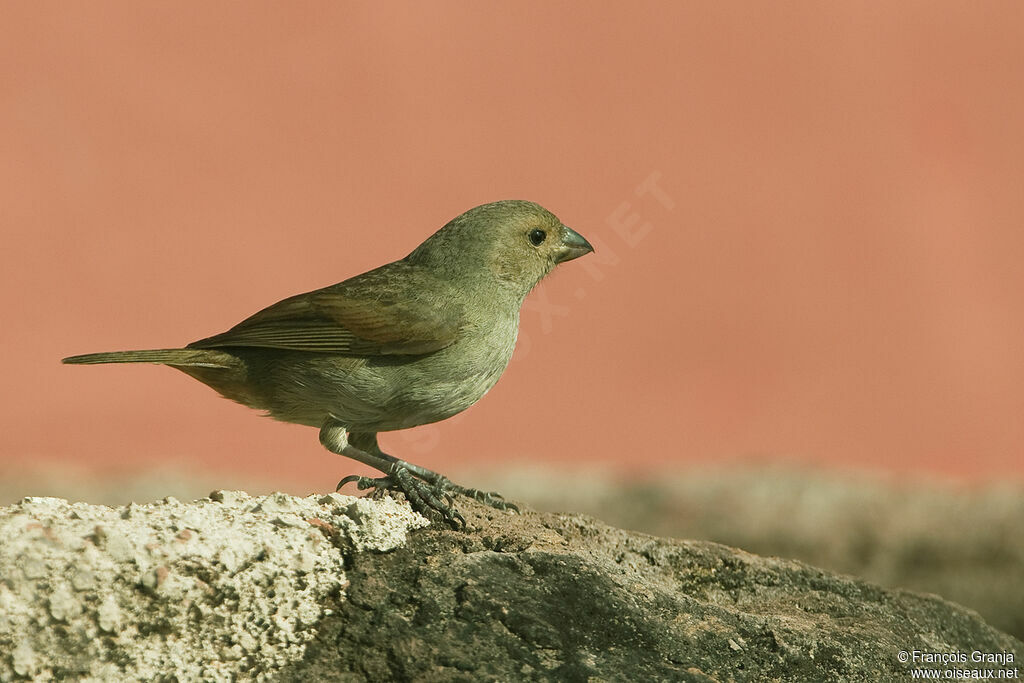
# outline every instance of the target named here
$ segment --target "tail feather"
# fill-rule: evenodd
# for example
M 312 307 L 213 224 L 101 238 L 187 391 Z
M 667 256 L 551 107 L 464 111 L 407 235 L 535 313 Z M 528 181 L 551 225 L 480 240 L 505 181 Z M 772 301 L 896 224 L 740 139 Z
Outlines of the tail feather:
M 238 364 L 238 359 L 224 352 L 210 349 L 158 349 L 154 350 L 141 350 L 93 353 L 73 356 L 62 359 L 61 363 L 70 364 L 142 363 L 154 363 L 174 366 L 224 368 L 232 368 Z

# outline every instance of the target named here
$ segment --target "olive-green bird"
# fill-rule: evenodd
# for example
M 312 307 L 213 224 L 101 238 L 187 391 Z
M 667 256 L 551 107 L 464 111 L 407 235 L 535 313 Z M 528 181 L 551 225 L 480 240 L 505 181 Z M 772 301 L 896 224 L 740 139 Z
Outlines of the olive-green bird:
M 64 358 L 66 364 L 145 362 L 171 366 L 205 383 L 225 397 L 266 413 L 276 419 L 320 428 L 320 442 L 332 452 L 352 458 L 384 473 L 381 478 L 347 476 L 337 487 L 354 480 L 359 489 L 401 490 L 417 512 L 439 515 L 454 526 L 466 525 L 463 516 L 452 506 L 452 494 L 464 494 L 500 509 L 516 509 L 498 495 L 456 485 L 442 475 L 386 454 L 378 446 L 377 433 L 408 428 L 447 419 L 474 404 L 494 385 L 510 361 L 516 341 L 521 303 L 534 286 L 558 264 L 594 251 L 590 243 L 537 203 L 509 199 L 479 206 L 453 219 L 404 258 L 328 287 L 290 297 L 268 307 L 223 333 L 194 342 L 183 348 L 97 353 Z

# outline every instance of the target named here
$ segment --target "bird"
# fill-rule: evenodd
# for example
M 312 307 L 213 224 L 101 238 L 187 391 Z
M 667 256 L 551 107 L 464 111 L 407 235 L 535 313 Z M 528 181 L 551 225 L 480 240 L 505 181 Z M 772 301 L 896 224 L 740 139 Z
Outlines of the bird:
M 465 529 L 465 519 L 454 505 L 454 495 L 465 495 L 498 509 L 514 512 L 518 509 L 499 494 L 457 485 L 445 476 L 381 451 L 377 434 L 441 421 L 465 410 L 483 397 L 505 371 L 514 351 L 523 301 L 532 289 L 558 265 L 595 251 L 588 241 L 539 204 L 524 200 L 503 200 L 477 206 L 452 219 L 403 258 L 326 287 L 286 298 L 265 308 L 224 332 L 175 348 L 93 353 L 62 358 L 65 364 L 150 363 L 173 367 L 209 386 L 224 397 L 263 412 L 273 419 L 319 428 L 319 442 L 330 451 L 379 470 L 379 478 L 351 475 L 338 482 L 337 491 L 350 482 L 376 496 L 400 491 L 415 511 Z

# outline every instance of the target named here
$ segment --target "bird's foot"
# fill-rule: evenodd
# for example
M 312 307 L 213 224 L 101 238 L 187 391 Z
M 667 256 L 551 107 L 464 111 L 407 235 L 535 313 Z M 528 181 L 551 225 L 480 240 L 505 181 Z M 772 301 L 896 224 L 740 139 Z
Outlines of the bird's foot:
M 340 490 L 346 483 L 355 482 L 359 490 L 373 489 L 371 497 L 377 498 L 389 491 L 397 490 L 403 493 L 413 509 L 427 517 L 439 516 L 442 520 L 457 529 L 464 529 L 466 525 L 465 518 L 454 508 L 452 495 L 442 487 L 417 478 L 410 469 L 402 465 L 394 464 L 386 477 L 374 478 L 356 475 L 347 476 L 340 481 L 336 490 Z
M 388 490 L 394 488 L 394 484 L 392 480 L 386 477 L 375 478 L 358 475 L 349 475 L 342 479 L 336 487 L 336 491 L 338 491 L 347 484 L 354 482 L 360 491 L 372 489 L 368 497 L 376 499 L 384 496 Z
M 436 475 L 436 479 L 429 481 L 436 487 L 450 494 L 463 495 L 470 497 L 477 501 L 499 510 L 506 511 L 519 512 L 519 508 L 514 504 L 506 501 L 501 494 L 494 492 L 488 492 L 473 488 L 465 487 L 455 484 L 442 475 Z

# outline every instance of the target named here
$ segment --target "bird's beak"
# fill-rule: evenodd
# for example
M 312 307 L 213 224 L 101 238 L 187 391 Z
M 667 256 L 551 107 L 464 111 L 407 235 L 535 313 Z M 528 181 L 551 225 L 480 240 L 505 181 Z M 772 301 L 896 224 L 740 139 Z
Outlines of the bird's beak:
M 560 263 L 574 259 L 594 251 L 593 246 L 581 235 L 563 224 L 562 229 L 562 246 L 559 250 L 557 256 L 557 262 Z

